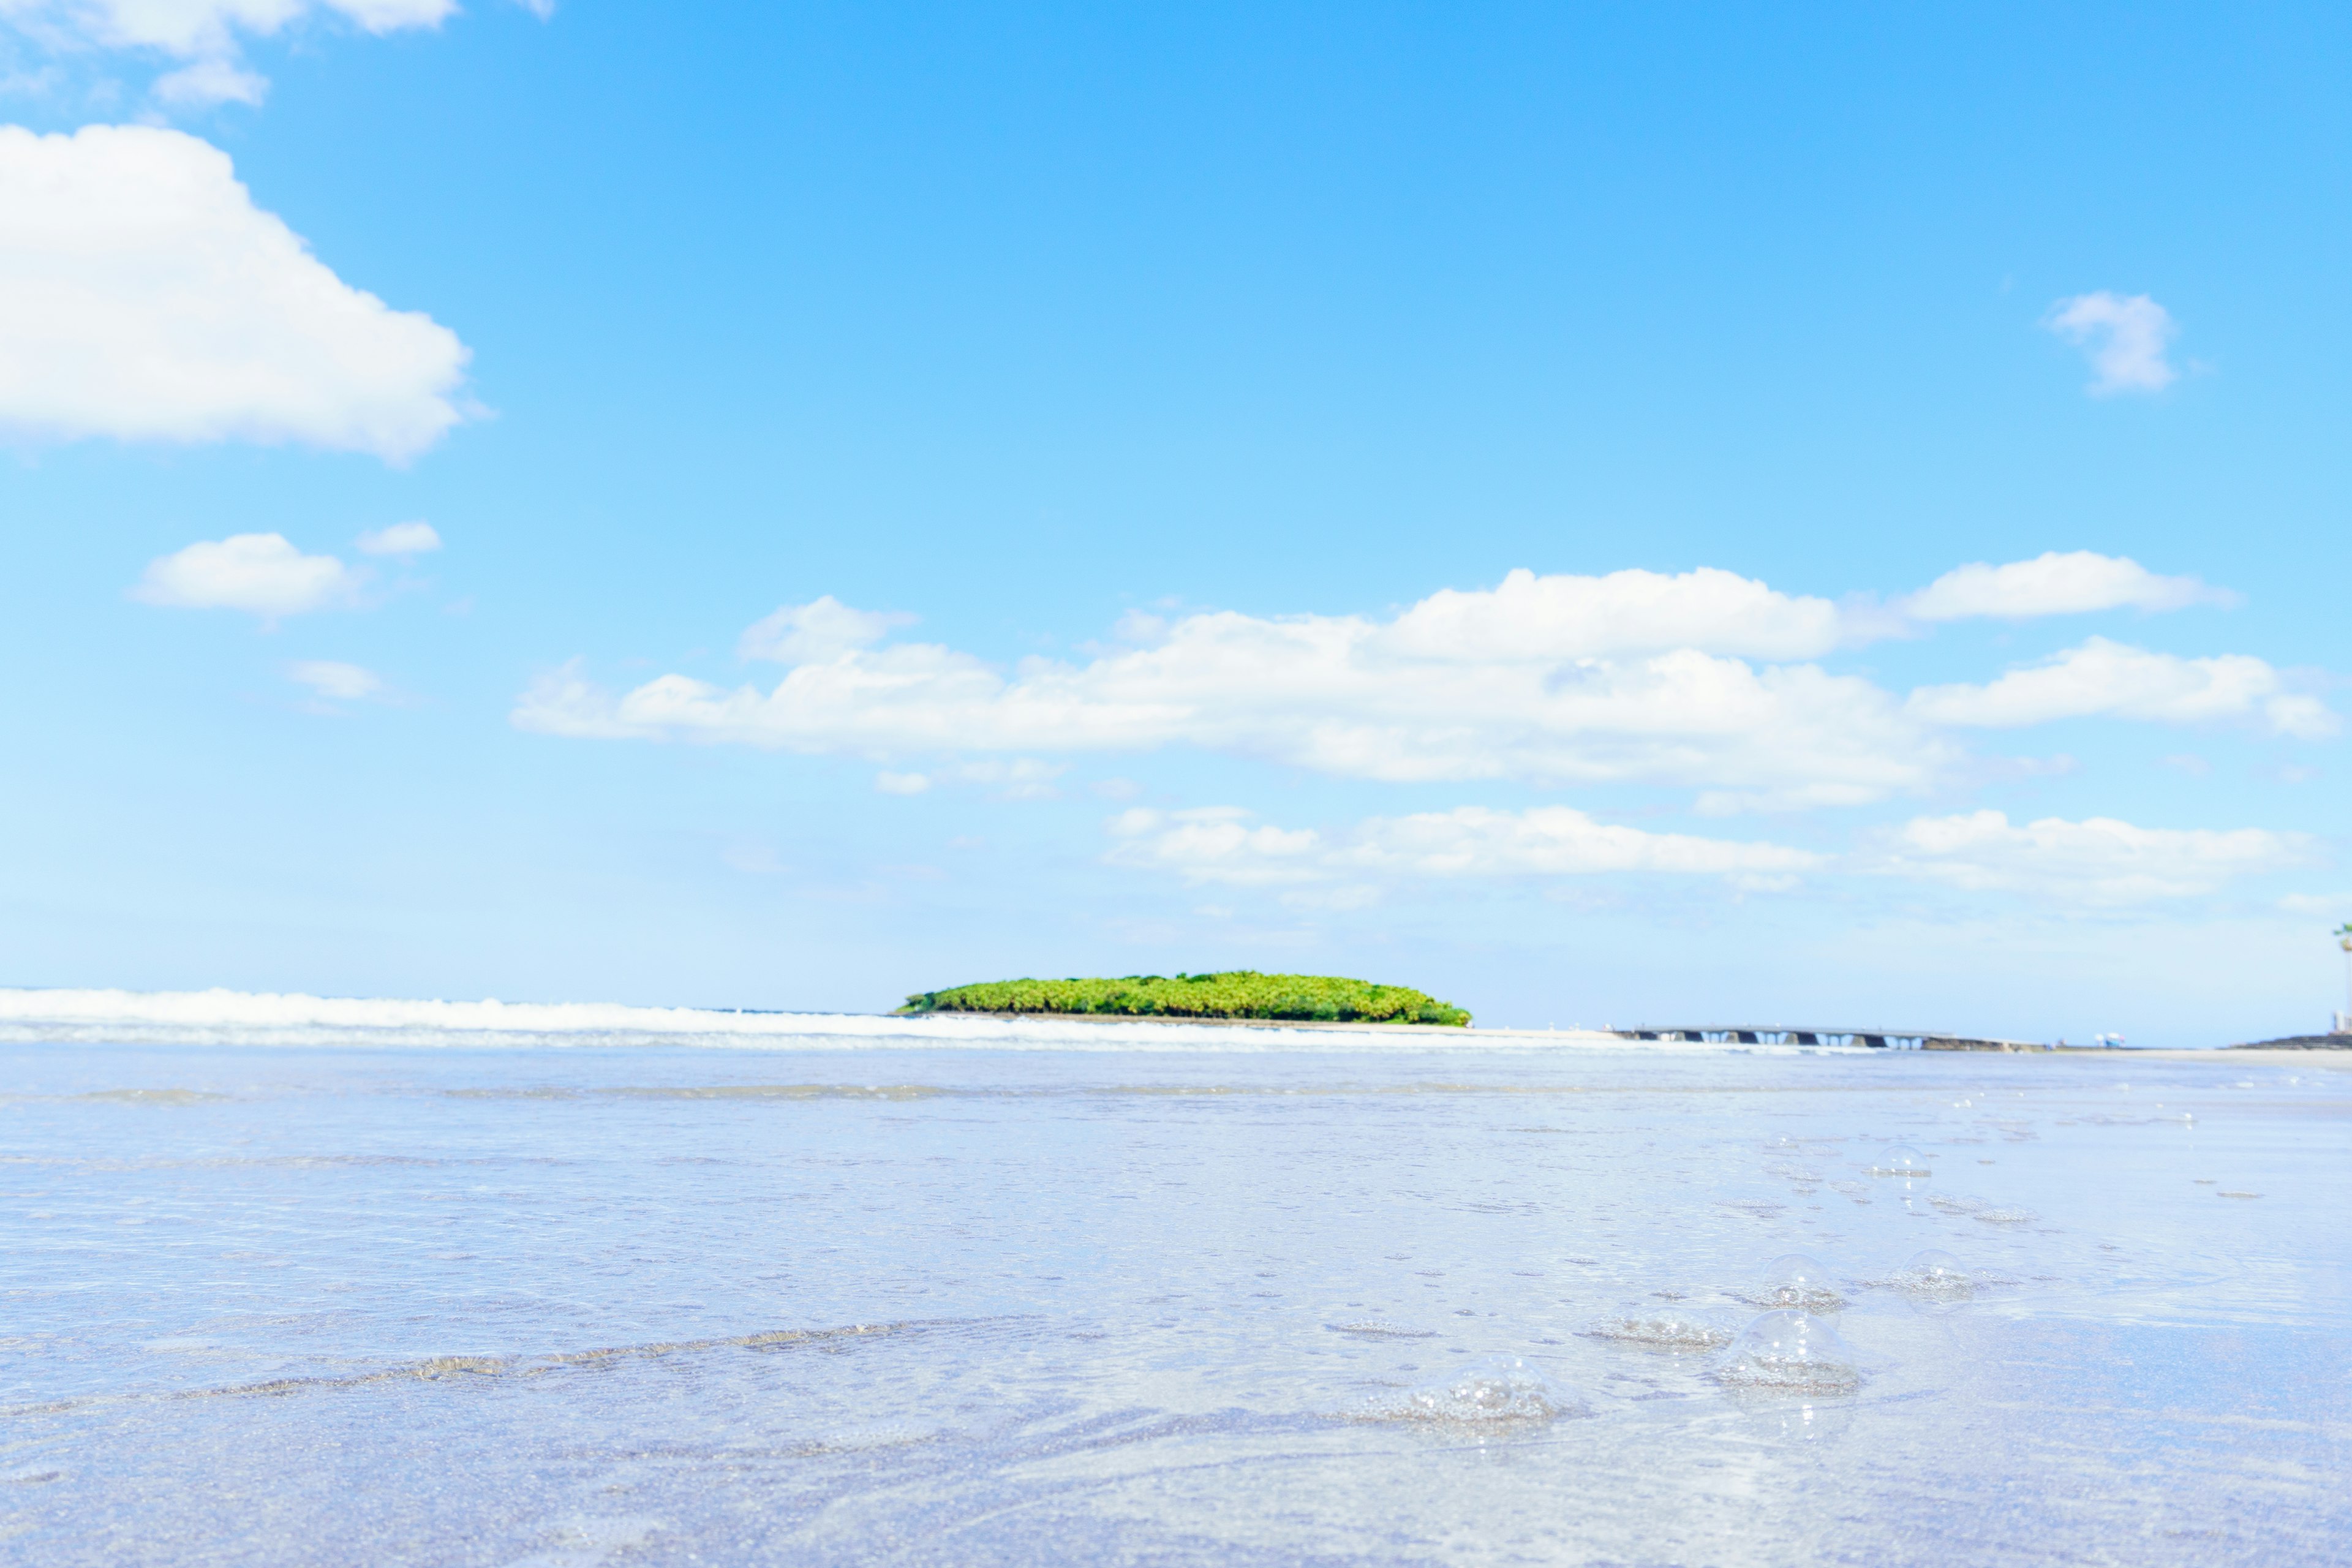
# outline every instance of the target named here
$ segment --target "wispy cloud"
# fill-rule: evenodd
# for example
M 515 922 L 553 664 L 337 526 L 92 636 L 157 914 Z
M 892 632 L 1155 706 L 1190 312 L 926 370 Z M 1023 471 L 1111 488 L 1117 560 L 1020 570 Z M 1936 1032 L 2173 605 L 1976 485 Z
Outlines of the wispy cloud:
M 991 790 L 998 800 L 1046 800 L 1058 798 L 1060 793 L 1054 782 L 1066 771 L 1066 765 L 1028 758 L 985 760 L 948 764 L 928 773 L 883 770 L 876 775 L 875 786 L 880 793 L 907 796 L 926 793 L 939 785 L 971 785 Z
M 2178 373 L 2165 356 L 2179 329 L 2169 312 L 2146 294 L 2126 297 L 2103 290 L 2058 300 L 2042 320 L 2045 328 L 2084 350 L 2095 375 L 2085 390 L 2094 395 L 2159 392 L 2178 379 Z
M 1254 814 L 1238 807 L 1197 808 L 1169 813 L 1139 808 L 1114 816 L 1106 826 L 1118 842 L 1106 858 L 1113 864 L 1171 872 L 1191 883 L 1285 887 L 1339 880 L 1366 885 L 1403 880 L 1581 877 L 1614 873 L 1718 876 L 1778 883 L 1822 864 L 1820 855 L 1780 845 L 1653 832 L 1596 821 L 1583 812 L 1559 805 L 1510 811 L 1472 806 L 1449 811 L 1365 819 L 1329 837 L 1313 829 L 1287 829 L 1256 821 Z
M 747 628 L 738 642 L 739 658 L 796 664 L 826 661 L 883 641 L 897 627 L 913 624 L 918 618 L 906 613 L 865 611 L 849 607 L 828 595 L 807 604 L 783 605 Z
M 354 542 L 354 547 L 363 554 L 401 558 L 440 551 L 444 544 L 437 531 L 429 522 L 416 521 L 394 524 L 383 529 L 362 532 Z
M 1919 621 L 1944 622 L 1969 618 L 2021 619 L 2128 608 L 2149 612 L 2171 611 L 2200 605 L 2232 606 L 2241 602 L 2237 595 L 2210 586 L 2193 576 L 2160 576 L 2130 559 L 2079 551 L 2063 553 L 2052 551 L 2033 559 L 1997 565 L 1980 562 L 1958 567 L 1900 602 L 1903 613 Z
M 127 51 L 134 58 L 160 56 L 174 64 L 152 84 L 155 99 L 173 108 L 201 108 L 227 101 L 258 106 L 266 95 L 268 83 L 243 62 L 244 40 L 274 36 L 322 20 L 352 26 L 372 35 L 436 27 L 459 9 L 455 0 L 0 0 L 0 25 L 51 55 L 68 58 L 101 51 Z M 551 0 L 518 0 L 525 8 L 545 20 L 555 9 Z
M 2321 856 L 2310 836 L 2252 828 L 2224 830 L 2147 828 L 2113 818 L 2045 818 L 2017 825 L 1995 809 L 1921 818 L 1865 834 L 1854 851 L 1832 856 L 1775 843 L 1646 831 L 1558 806 L 1509 811 L 1475 807 L 1363 820 L 1331 832 L 1277 826 L 1238 806 L 1173 811 L 1130 810 L 1108 820 L 1109 865 L 1171 875 L 1188 885 L 1254 889 L 1301 907 L 1353 908 L 1404 883 L 1559 880 L 1612 875 L 1720 879 L 1738 890 L 1785 890 L 1811 877 L 1892 876 L 1935 882 L 1964 892 L 2026 896 L 2060 911 L 2113 910 L 2210 895 L 2234 879 L 2314 864 Z
M 1981 810 L 1955 816 L 1919 817 L 1879 837 L 1874 849 L 1858 860 L 1864 869 L 1933 880 L 1969 891 L 2003 891 L 2088 907 L 2116 907 L 2210 895 L 2231 879 L 2307 865 L 2317 858 L 2317 844 L 2306 835 L 2248 828 L 2223 831 L 2154 829 L 2111 818 L 2072 821 L 2053 817 L 2015 826 L 1999 810 Z
M 324 660 L 295 661 L 286 668 L 289 679 L 309 689 L 316 698 L 325 701 L 358 701 L 385 695 L 389 688 L 377 674 L 355 664 Z

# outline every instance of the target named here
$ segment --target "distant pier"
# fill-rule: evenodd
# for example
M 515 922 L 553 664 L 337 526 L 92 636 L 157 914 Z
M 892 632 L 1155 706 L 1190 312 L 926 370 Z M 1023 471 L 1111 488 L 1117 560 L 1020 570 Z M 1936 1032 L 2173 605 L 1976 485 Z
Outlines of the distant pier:
M 1608 1031 L 1622 1038 L 1634 1041 L 1850 1047 L 1889 1049 L 2014 1052 L 2052 1050 L 2048 1044 L 1969 1037 L 1950 1031 L 1869 1028 L 1827 1028 L 1721 1024 L 1680 1026 L 1639 1026 Z

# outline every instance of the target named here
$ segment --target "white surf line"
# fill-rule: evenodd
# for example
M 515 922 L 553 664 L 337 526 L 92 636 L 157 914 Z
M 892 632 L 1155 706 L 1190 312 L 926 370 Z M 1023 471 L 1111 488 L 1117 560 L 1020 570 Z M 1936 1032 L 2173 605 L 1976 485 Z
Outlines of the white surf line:
M 403 1046 L 656 1044 L 754 1048 L 957 1047 L 1126 1050 L 1313 1051 L 1378 1049 L 1421 1052 L 1455 1048 L 1634 1050 L 1646 1054 L 1718 1054 L 1727 1050 L 1782 1054 L 1838 1049 L 1696 1042 L 1634 1042 L 1603 1031 L 1467 1028 L 1294 1021 L 1081 1018 L 969 1014 L 898 1015 L 782 1013 L 611 1004 L 320 997 L 306 994 L 0 988 L 0 1039 L 86 1042 Z

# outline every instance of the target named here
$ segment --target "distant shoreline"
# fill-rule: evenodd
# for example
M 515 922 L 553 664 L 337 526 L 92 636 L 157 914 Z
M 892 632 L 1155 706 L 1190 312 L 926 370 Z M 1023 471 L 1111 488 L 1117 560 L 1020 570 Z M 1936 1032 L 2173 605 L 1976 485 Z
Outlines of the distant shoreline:
M 2259 1050 L 2304 1052 L 2338 1050 L 2352 1051 L 2352 1035 L 2331 1034 L 2284 1037 L 2268 1040 L 2231 1045 L 2223 1048 L 2237 1051 Z

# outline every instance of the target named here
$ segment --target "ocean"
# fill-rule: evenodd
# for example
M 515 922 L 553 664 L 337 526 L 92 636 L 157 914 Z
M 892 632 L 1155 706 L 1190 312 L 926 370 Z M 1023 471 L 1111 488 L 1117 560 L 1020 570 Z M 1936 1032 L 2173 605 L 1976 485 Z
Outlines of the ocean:
M 0 992 L 0 1558 L 72 1564 L 1956 1563 L 2342 1563 L 2352 1528 L 2352 1076 L 2330 1056 L 1819 1052 L 1304 1031 L 78 993 Z

